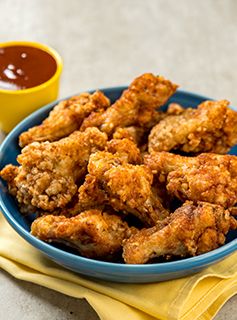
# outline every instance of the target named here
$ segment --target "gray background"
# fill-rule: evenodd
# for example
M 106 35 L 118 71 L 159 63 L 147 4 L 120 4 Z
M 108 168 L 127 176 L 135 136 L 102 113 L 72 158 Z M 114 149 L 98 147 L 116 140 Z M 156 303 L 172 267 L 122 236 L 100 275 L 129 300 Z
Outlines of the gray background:
M 61 97 L 92 88 L 127 84 L 135 77 L 144 72 L 152 72 L 163 75 L 177 83 L 184 89 L 203 94 L 217 99 L 226 98 L 230 100 L 233 105 L 237 105 L 237 0 L 202 0 L 198 1 L 192 0 L 150 0 L 146 1 L 140 0 L 84 0 L 0 0 L 0 41 L 17 40 L 29 40 L 43 42 L 57 49 L 64 59 L 64 69 L 61 84 Z M 17 320 L 48 320 L 73 319 L 93 320 L 97 318 L 94 312 L 85 301 L 71 298 L 41 287 L 13 279 L 4 272 L 0 270 L 0 319 Z M 215 320 L 236 320 L 237 304 L 237 295 L 230 300 L 216 316 Z

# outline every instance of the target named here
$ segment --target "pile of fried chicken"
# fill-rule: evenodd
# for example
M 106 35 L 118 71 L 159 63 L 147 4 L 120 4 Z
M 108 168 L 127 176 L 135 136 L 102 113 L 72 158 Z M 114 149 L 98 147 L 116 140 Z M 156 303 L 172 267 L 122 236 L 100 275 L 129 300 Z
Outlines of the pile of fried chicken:
M 237 143 L 237 113 L 228 107 L 229 101 L 205 101 L 196 108 L 184 108 L 176 103 L 170 103 L 166 112 L 158 111 L 176 91 L 177 85 L 162 77 L 147 73 L 135 79 L 119 99 L 111 104 L 103 92 L 85 93 L 73 97 L 56 105 L 43 122 L 20 135 L 19 142 L 22 149 L 17 158 L 18 166 L 9 164 L 0 171 L 0 176 L 7 182 L 9 191 L 17 200 L 21 212 L 25 215 L 34 213 L 38 216 L 33 222 L 31 228 L 32 235 L 46 242 L 61 243 L 72 248 L 85 257 L 110 261 L 120 261 L 121 257 L 127 264 L 143 264 L 148 262 L 195 256 L 217 248 L 225 243 L 226 236 L 229 231 L 237 228 L 236 211 L 235 205 L 237 201 L 237 156 L 225 154 Z

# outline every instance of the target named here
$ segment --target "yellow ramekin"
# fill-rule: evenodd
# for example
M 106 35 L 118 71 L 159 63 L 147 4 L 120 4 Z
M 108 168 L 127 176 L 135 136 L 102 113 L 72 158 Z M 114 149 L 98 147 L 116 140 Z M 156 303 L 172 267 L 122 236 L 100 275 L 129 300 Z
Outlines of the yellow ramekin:
M 26 46 L 38 48 L 47 52 L 55 59 L 57 66 L 56 72 L 50 79 L 43 83 L 37 86 L 31 88 L 20 90 L 8 90 L 0 89 L 0 129 L 7 133 L 20 121 L 32 112 L 46 104 L 47 104 L 53 101 L 57 98 L 59 90 L 59 86 L 60 76 L 62 71 L 63 65 L 62 59 L 58 53 L 53 49 L 43 44 L 34 42 L 24 41 L 12 41 L 10 42 L 0 43 L 0 47 L 17 46 Z

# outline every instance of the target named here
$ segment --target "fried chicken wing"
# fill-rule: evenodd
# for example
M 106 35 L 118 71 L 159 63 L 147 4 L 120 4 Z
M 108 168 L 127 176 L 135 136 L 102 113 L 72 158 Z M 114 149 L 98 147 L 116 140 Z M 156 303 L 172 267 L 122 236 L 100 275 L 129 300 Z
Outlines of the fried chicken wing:
M 176 90 L 177 86 L 161 76 L 157 76 L 147 73 L 135 79 L 126 91 L 125 90 L 120 98 L 113 105 L 103 112 L 90 118 L 90 122 L 88 120 L 82 124 L 81 130 L 83 130 L 87 127 L 95 126 L 100 128 L 104 132 L 106 132 L 109 136 L 119 127 L 126 127 L 130 126 L 147 127 L 151 128 L 154 124 L 154 121 L 158 115 L 156 109 L 163 105 Z
M 55 141 L 67 136 L 73 132 L 79 129 L 84 119 L 90 115 L 93 112 L 97 113 L 105 110 L 110 104 L 109 100 L 102 92 L 98 91 L 92 94 L 87 93 L 83 93 L 78 96 L 75 96 L 67 100 L 59 102 L 50 113 L 48 117 L 39 126 L 31 127 L 28 131 L 24 132 L 20 135 L 19 142 L 20 146 L 23 147 L 35 141 L 41 142 L 44 141 Z
M 135 144 L 131 140 L 125 139 L 120 140 L 118 139 L 113 139 L 108 141 L 104 149 L 108 152 L 102 151 L 100 153 L 101 157 L 97 159 L 97 164 L 99 168 L 97 174 L 100 174 L 100 178 L 103 179 L 103 174 L 102 176 L 101 171 L 105 172 L 107 170 L 111 168 L 111 166 L 116 166 L 121 163 L 126 163 L 139 164 L 143 161 L 139 150 Z M 79 192 L 80 199 L 76 199 L 74 204 L 72 207 L 69 203 L 70 208 L 66 207 L 53 212 L 53 214 L 72 215 L 78 214 L 80 212 L 86 209 L 97 208 L 103 208 L 108 201 L 105 192 L 101 189 L 98 181 L 93 175 L 87 174 L 84 182 L 79 189 L 80 193 Z
M 139 231 L 133 235 L 127 240 L 124 241 L 123 248 L 123 257 L 126 263 L 133 264 L 142 264 L 148 262 L 150 259 L 158 257 L 165 257 L 169 258 L 173 256 L 181 258 L 199 255 L 217 248 L 225 243 L 225 236 L 229 230 L 237 228 L 237 221 L 231 216 L 229 211 L 220 206 L 202 202 L 195 203 L 187 201 L 183 206 L 179 208 L 164 221 L 151 228 Z
M 122 211 L 126 213 L 131 213 L 148 226 L 154 225 L 156 221 L 168 215 L 168 213 L 163 207 L 158 197 L 153 192 L 152 186 L 153 176 L 149 168 L 142 165 L 134 165 L 126 163 L 124 159 L 117 154 L 113 154 L 103 151 L 91 155 L 88 164 L 88 174 L 84 183 L 79 189 L 79 202 L 86 207 L 91 205 L 96 206 L 96 205 L 100 206 L 104 204 L 108 204 L 116 211 Z
M 203 153 L 196 157 L 185 157 L 165 152 L 155 152 L 150 155 L 145 156 L 144 162 L 158 177 L 159 181 L 165 183 L 169 194 L 183 200 L 204 201 L 224 206 L 226 208 L 233 206 L 237 201 L 237 157 L 232 155 L 220 155 L 209 153 Z
M 86 175 L 84 183 L 80 186 L 79 191 L 79 202 L 83 209 L 87 209 L 97 207 L 102 207 L 109 202 L 110 196 L 104 188 L 102 184 L 104 179 L 105 172 L 114 167 L 131 162 L 133 163 L 136 162 L 137 156 L 135 152 L 135 158 L 131 157 L 132 154 L 129 151 L 129 149 L 120 150 L 120 153 L 114 152 L 116 151 L 114 148 L 110 151 L 113 151 L 113 154 L 107 151 L 103 151 L 95 153 L 93 157 L 90 157 L 88 165 L 88 170 L 89 174 Z
M 104 181 L 107 182 L 106 190 L 110 195 L 110 205 L 117 211 L 122 211 L 129 212 L 136 216 L 146 225 L 152 225 L 159 219 L 161 219 L 168 215 L 167 211 L 163 207 L 158 197 L 153 192 L 152 186 L 153 177 L 150 171 L 145 170 L 148 169 L 142 165 L 138 166 L 127 164 L 112 168 L 104 174 Z
M 156 151 L 156 152 L 173 150 L 177 149 L 186 152 L 198 153 L 203 152 L 210 152 L 224 154 L 228 152 L 232 146 L 237 143 L 237 112 L 229 108 L 228 107 L 229 102 L 225 100 L 220 101 L 206 101 L 199 105 L 197 109 L 187 108 L 182 111 L 179 107 L 176 115 L 173 110 L 171 115 L 166 117 L 153 127 L 149 136 L 149 152 Z
M 20 166 L 12 184 L 17 188 L 16 197 L 19 203 L 25 205 L 31 205 L 44 210 L 53 211 L 54 209 L 63 207 L 72 199 L 73 195 L 77 193 L 78 188 L 76 183 L 79 179 L 83 178 L 86 173 L 86 169 L 90 154 L 98 150 L 104 149 L 107 141 L 107 136 L 96 128 L 89 128 L 84 132 L 76 131 L 67 137 L 55 142 L 35 142 L 25 147 L 17 158 L 17 160 Z M 2 169 L 1 176 L 9 181 L 6 174 L 6 169 Z
M 82 255 L 89 258 L 102 258 L 110 260 L 113 256 L 121 251 L 122 245 L 122 241 L 130 236 L 134 232 L 135 228 L 129 228 L 126 222 L 123 222 L 121 218 L 118 216 L 97 210 L 90 210 L 81 213 L 75 217 L 69 218 L 62 216 L 47 215 L 36 219 L 31 226 L 31 234 L 46 242 L 55 242 L 62 243 L 77 250 Z

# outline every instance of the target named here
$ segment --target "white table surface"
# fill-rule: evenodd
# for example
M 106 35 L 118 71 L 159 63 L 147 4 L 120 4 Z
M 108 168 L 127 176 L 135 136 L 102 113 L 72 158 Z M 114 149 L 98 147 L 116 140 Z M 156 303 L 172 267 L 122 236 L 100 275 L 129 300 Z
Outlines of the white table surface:
M 208 0 L 204 1 L 188 0 L 125 0 L 96 0 L 23 0 L 0 0 L 0 41 L 21 40 L 29 40 L 42 42 L 51 45 L 60 52 L 64 59 L 64 69 L 61 84 L 61 97 L 92 88 L 127 84 L 135 77 L 145 72 L 152 72 L 163 75 L 180 84 L 181 88 L 203 94 L 217 99 L 226 98 L 230 100 L 233 105 L 237 105 L 237 0 Z M 93 320 L 98 319 L 91 307 L 83 300 L 74 299 L 45 288 L 17 280 L 0 270 L 0 319 L 15 320 L 63 320 Z M 227 302 L 215 318 L 215 320 L 237 320 L 237 295 Z

